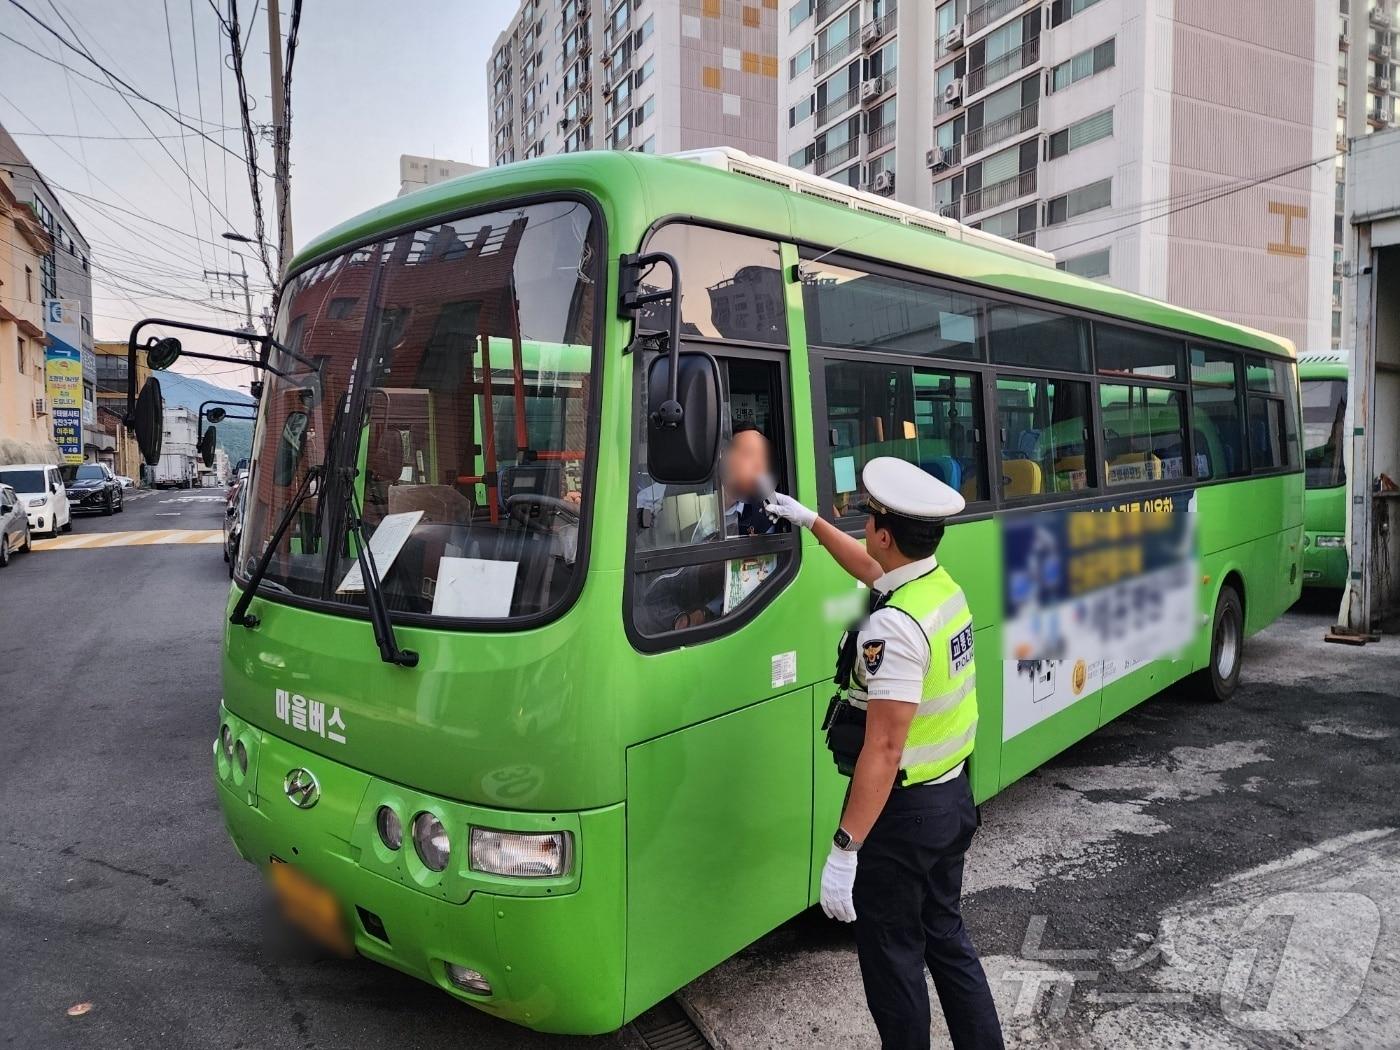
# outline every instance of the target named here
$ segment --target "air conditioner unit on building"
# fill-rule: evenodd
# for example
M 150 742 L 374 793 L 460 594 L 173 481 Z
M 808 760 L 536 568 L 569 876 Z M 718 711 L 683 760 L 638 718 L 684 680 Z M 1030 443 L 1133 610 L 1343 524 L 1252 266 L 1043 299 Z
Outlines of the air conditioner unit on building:
M 873 78 L 862 82 L 860 88 L 860 98 L 862 102 L 870 100 L 879 96 L 881 86 L 879 78 Z
M 926 151 L 926 164 L 928 168 L 936 170 L 946 166 L 947 162 L 945 151 L 942 147 L 936 146 Z
M 47 400 L 41 396 L 33 399 L 33 414 L 36 418 L 47 414 Z
M 946 86 L 943 92 L 943 101 L 947 104 L 951 104 L 955 103 L 960 99 L 962 90 L 962 82 L 961 78 L 956 78 Z
M 872 187 L 875 192 L 880 193 L 887 193 L 893 191 L 895 181 L 895 177 L 893 171 L 883 170 L 876 174 L 872 182 Z
M 602 89 L 602 96 L 605 101 L 609 100 L 613 97 L 614 90 L 613 86 L 605 83 Z
M 944 48 L 949 51 L 954 50 L 962 46 L 964 39 L 964 31 L 962 23 L 957 23 L 945 34 L 944 41 Z
M 1386 60 L 1391 58 L 1393 51 L 1392 47 L 1389 45 L 1381 45 L 1378 49 L 1378 54 L 1381 59 Z
M 612 60 L 612 55 L 610 52 L 604 54 L 601 58 L 601 65 L 605 68 L 611 64 Z
M 1377 123 L 1383 125 L 1387 125 L 1391 123 L 1391 113 L 1383 110 L 1375 112 L 1374 118 Z
M 862 45 L 868 45 L 873 43 L 880 38 L 880 25 L 878 21 L 873 20 L 866 23 L 861 30 L 861 41 Z
M 1375 88 L 1380 92 L 1388 92 L 1391 90 L 1392 82 L 1387 78 L 1377 78 Z

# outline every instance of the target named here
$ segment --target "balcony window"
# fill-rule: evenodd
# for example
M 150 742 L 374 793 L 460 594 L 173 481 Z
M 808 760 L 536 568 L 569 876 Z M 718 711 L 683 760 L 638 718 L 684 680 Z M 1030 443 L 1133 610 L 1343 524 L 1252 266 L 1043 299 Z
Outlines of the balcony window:
M 815 96 L 809 94 L 802 99 L 794 106 L 790 107 L 788 112 L 789 128 L 792 128 L 813 116 L 815 105 Z
M 1110 273 L 1110 248 L 1104 248 L 1099 250 L 1056 262 L 1056 269 L 1082 277 L 1089 278 L 1107 277 Z
M 1080 53 L 1068 60 L 1057 65 L 1051 69 L 1048 84 L 1048 91 L 1052 92 L 1062 90 L 1070 85 L 1114 66 L 1116 46 L 1114 37 Z
M 1057 225 L 1077 216 L 1111 206 L 1111 178 L 1094 183 L 1046 201 L 1045 208 L 1046 213 L 1045 226 Z
M 794 79 L 811 67 L 813 60 L 813 46 L 810 44 L 789 59 L 789 79 Z
M 794 30 L 813 15 L 814 0 L 798 0 L 789 10 L 790 31 Z
M 1059 158 L 1080 147 L 1111 136 L 1113 132 L 1113 110 L 1110 108 L 1076 122 L 1065 128 L 1051 133 L 1047 140 L 1046 155 L 1049 160 Z
M 1070 18 L 1096 3 L 1099 0 L 1053 0 L 1051 7 L 1050 25 L 1053 27 L 1061 24 Z

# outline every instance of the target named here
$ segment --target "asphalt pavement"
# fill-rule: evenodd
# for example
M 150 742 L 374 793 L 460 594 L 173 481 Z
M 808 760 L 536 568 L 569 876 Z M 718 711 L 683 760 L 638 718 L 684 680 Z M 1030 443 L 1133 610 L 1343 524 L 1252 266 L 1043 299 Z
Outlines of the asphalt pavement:
M 1177 690 L 1147 702 L 991 801 L 968 863 L 965 916 L 986 961 L 1010 1047 L 1375 1047 L 1400 1045 L 1400 800 L 1400 638 L 1356 649 L 1321 642 L 1335 608 L 1324 602 L 1297 610 L 1247 645 L 1244 685 L 1229 705 L 1200 705 Z M 72 537 L 91 541 L 19 554 L 0 575 L 0 929 L 8 961 L 0 970 L 0 1042 L 7 1046 L 116 1048 L 641 1047 L 634 1031 L 588 1040 L 538 1036 L 475 1012 L 421 983 L 365 961 L 329 958 L 276 923 L 258 872 L 238 859 L 221 826 L 210 777 L 226 569 L 211 535 L 223 521 L 220 490 L 138 494 L 120 516 L 76 519 Z M 681 994 L 717 1043 L 732 1048 L 873 1047 L 849 931 L 809 911 L 695 982 Z M 935 1046 L 948 1045 L 935 1021 Z

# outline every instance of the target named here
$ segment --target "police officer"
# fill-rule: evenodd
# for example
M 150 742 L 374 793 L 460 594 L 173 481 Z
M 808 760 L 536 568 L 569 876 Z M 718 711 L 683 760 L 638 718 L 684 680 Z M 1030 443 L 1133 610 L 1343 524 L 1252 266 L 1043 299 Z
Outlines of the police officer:
M 836 676 L 838 688 L 827 717 L 828 744 L 841 772 L 852 779 L 821 880 L 821 905 L 828 917 L 855 923 L 857 950 L 867 1001 L 885 1050 L 930 1047 L 930 1012 L 924 969 L 931 972 L 954 1048 L 1000 1048 L 1004 1044 L 988 981 L 959 914 L 964 857 L 978 823 L 965 764 L 973 749 L 977 719 L 972 621 L 963 592 L 934 557 L 946 520 L 966 505 L 960 493 L 904 460 L 884 456 L 870 461 L 861 473 L 866 491 L 864 545 L 786 495 L 774 494 L 764 506 L 770 514 L 807 528 L 847 572 L 871 587 L 869 614 L 843 637 Z

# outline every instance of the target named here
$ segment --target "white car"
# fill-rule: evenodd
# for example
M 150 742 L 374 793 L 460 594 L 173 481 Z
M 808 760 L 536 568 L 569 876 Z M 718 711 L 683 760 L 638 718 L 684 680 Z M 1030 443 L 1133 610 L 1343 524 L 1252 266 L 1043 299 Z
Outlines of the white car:
M 14 489 L 25 508 L 31 533 L 55 535 L 60 531 L 71 531 L 71 511 L 65 485 L 58 466 L 51 464 L 17 464 L 0 467 L 0 482 Z
M 119 475 L 115 475 L 116 479 L 123 489 L 127 489 L 132 488 L 134 484 L 133 479 L 127 476 Z

